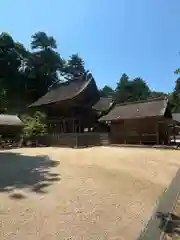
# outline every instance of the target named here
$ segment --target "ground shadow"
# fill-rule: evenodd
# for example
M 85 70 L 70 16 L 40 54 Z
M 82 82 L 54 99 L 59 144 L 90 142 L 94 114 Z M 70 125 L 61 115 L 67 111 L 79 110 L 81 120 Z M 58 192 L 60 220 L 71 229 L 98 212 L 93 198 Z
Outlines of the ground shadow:
M 50 173 L 51 168 L 56 167 L 59 163 L 59 161 L 55 161 L 51 159 L 46 155 L 42 156 L 29 156 L 23 155 L 19 153 L 14 153 L 6 151 L 0 153 L 0 192 L 9 193 L 12 199 L 22 199 L 26 197 L 21 194 L 13 193 L 13 190 L 27 188 L 31 191 L 38 193 L 43 193 L 43 194 L 47 192 L 46 187 L 47 187 L 55 182 L 60 180 L 60 175 L 57 173 Z
M 161 230 L 162 231 L 168 234 L 169 235 L 171 235 L 175 233 L 178 234 L 180 234 L 180 217 L 175 214 L 169 213 L 165 213 L 159 212 L 157 213 L 157 217 L 160 221 L 160 223 L 159 227 Z

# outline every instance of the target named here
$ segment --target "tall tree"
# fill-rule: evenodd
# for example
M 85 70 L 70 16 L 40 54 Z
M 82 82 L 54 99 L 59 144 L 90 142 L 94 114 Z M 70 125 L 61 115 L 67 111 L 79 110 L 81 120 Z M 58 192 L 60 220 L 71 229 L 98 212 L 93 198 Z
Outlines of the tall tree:
M 117 81 L 117 86 L 115 90 L 115 100 L 117 103 L 126 102 L 128 99 L 129 94 L 127 90 L 128 90 L 129 84 L 129 76 L 128 78 L 127 74 L 123 73 L 119 81 L 118 83 Z
M 173 107 L 173 112 L 180 112 L 180 79 L 179 77 L 176 81 L 175 87 L 171 95 L 170 101 Z
M 48 36 L 45 32 L 40 32 L 40 31 L 38 32 L 33 35 L 32 36 L 31 48 L 34 49 L 39 49 L 43 50 L 52 49 L 56 49 L 57 47 L 56 41 L 52 36 Z
M 9 34 L 5 33 L 1 33 L 0 36 L 0 67 L 1 65 L 0 72 L 0 88 L 1 104 L 1 108 L 8 108 L 8 110 L 13 107 L 16 103 L 17 101 L 21 102 L 24 88 L 23 89 L 24 81 L 22 81 L 21 69 L 25 61 L 26 50 L 22 44 L 15 42 L 11 36 Z
M 145 100 L 145 99 L 149 98 L 150 94 L 150 90 L 148 86 L 144 80 L 138 77 L 130 81 L 128 76 L 124 73 L 121 77 L 119 83 L 118 81 L 117 86 L 115 92 L 115 100 L 117 103 L 130 102 L 141 100 Z
M 132 101 L 137 100 L 145 100 L 149 98 L 150 96 L 151 91 L 150 90 L 147 84 L 143 79 L 138 77 L 139 78 L 135 78 L 132 82 L 133 88 L 133 95 L 135 96 L 132 96 Z
M 173 112 L 178 112 L 179 114 L 180 110 L 180 80 L 179 76 L 177 80 L 176 80 L 174 89 L 171 95 L 170 96 L 170 101 L 172 105 L 173 109 L 172 108 Z M 178 68 L 173 72 L 177 75 L 179 75 L 180 73 L 180 68 Z
M 28 83 L 28 88 L 30 92 L 32 98 L 31 100 L 33 101 L 40 97 L 47 92 L 50 86 L 56 82 L 59 81 L 59 73 L 62 71 L 63 67 L 63 61 L 60 55 L 56 50 L 57 47 L 55 39 L 51 36 L 47 36 L 47 34 L 43 32 L 36 32 L 32 37 L 32 39 L 31 46 L 34 51 L 31 53 L 28 62 L 28 67 L 26 73 L 28 74 L 28 78 L 30 79 Z

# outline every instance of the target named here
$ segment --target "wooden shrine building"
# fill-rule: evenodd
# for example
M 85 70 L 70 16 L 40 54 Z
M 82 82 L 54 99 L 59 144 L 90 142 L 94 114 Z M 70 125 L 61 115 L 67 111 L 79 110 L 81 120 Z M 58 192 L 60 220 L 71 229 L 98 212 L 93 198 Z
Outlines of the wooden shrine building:
M 88 74 L 89 75 L 81 75 L 73 79 L 73 80 L 61 83 L 58 83 L 51 88 L 47 93 L 31 105 L 29 107 L 35 110 L 41 110 L 47 114 L 47 118 L 49 133 L 72 133 L 81 132 L 88 131 L 92 131 L 98 119 L 104 111 L 107 111 L 111 105 L 112 99 L 100 98 L 99 92 L 97 88 L 96 83 L 92 75 Z
M 150 99 L 146 101 L 141 101 L 130 103 L 118 104 L 106 115 L 100 118 L 99 122 L 105 122 L 110 126 L 110 131 L 111 143 L 119 144 L 126 143 L 132 144 L 135 143 L 141 144 L 145 143 L 152 144 L 169 144 L 169 138 L 170 130 L 169 126 L 172 122 L 171 108 L 167 98 L 159 98 L 157 99 Z

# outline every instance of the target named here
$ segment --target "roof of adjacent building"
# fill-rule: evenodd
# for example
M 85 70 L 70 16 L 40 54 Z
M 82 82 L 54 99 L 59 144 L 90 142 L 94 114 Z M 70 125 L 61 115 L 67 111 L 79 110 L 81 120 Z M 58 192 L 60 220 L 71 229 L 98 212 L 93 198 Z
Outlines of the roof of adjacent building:
M 0 114 L 0 126 L 21 126 L 22 124 L 22 122 L 18 116 L 14 115 Z
M 46 105 L 59 102 L 72 99 L 74 98 L 82 92 L 90 85 L 95 84 L 95 82 L 91 74 L 89 74 L 86 78 L 82 75 L 77 79 L 73 79 L 73 80 L 57 84 L 52 87 L 45 95 L 40 98 L 35 102 L 28 107 L 34 107 L 44 105 Z
M 105 111 L 107 110 L 112 106 L 113 102 L 113 101 L 112 97 L 108 97 L 104 98 L 106 97 L 101 97 L 97 103 L 93 106 L 93 110 L 94 109 L 98 111 Z
M 172 119 L 176 121 L 180 122 L 180 113 L 173 113 L 172 115 Z
M 115 105 L 113 109 L 106 115 L 101 118 L 100 117 L 100 121 L 111 121 L 115 120 L 126 119 L 143 118 L 148 117 L 163 116 L 167 107 L 168 101 L 166 98 L 157 98 L 155 99 L 150 99 L 145 101 L 141 101 L 130 103 L 119 104 Z

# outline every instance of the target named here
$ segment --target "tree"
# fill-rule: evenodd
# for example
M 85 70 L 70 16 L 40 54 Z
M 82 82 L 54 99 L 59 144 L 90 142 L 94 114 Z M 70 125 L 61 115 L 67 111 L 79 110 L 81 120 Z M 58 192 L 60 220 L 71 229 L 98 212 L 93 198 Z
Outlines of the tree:
M 134 79 L 130 81 L 128 76 L 124 73 L 121 77 L 119 83 L 118 81 L 117 86 L 115 92 L 115 100 L 117 103 L 130 102 L 147 99 L 150 95 L 150 90 L 148 86 L 143 79 L 139 78 L 139 77 Z
M 77 54 L 74 54 L 70 56 L 70 59 L 66 62 L 65 62 L 63 70 L 66 75 L 66 77 L 68 80 L 72 80 L 74 76 L 78 76 L 80 74 L 86 74 L 85 65 L 85 64 L 82 58 Z
M 170 96 L 170 103 L 171 103 L 173 108 L 172 109 L 173 112 L 175 112 L 179 113 L 180 111 L 180 79 L 179 77 L 176 81 L 174 90 L 173 91 L 171 95 Z M 179 75 L 180 73 L 180 68 L 177 68 L 174 73 L 177 75 Z
M 150 96 L 151 98 L 155 98 L 164 97 L 168 96 L 168 94 L 163 92 L 153 91 L 151 91 Z
M 47 126 L 45 122 L 46 120 L 46 115 L 38 111 L 39 112 L 35 112 L 35 114 L 33 116 L 27 115 L 22 118 L 23 124 L 23 135 L 25 139 L 32 139 L 33 137 L 45 135 L 47 132 Z
M 9 34 L 5 33 L 1 33 L 0 36 L 0 67 L 1 65 L 0 72 L 0 85 L 1 107 L 3 108 L 7 108 L 8 110 L 13 107 L 16 103 L 16 101 L 21 101 L 22 99 L 23 92 L 24 88 L 24 81 L 22 81 L 22 76 L 20 72 L 21 67 L 22 67 L 25 62 L 26 50 L 23 45 L 19 43 L 14 41 L 12 37 Z
M 117 86 L 115 90 L 115 100 L 118 104 L 119 103 L 127 101 L 128 97 L 128 92 L 126 90 L 127 86 L 128 88 L 129 82 L 129 77 L 124 73 L 123 73 L 119 81 L 118 83 L 117 81 Z
M 180 112 L 180 79 L 179 77 L 176 81 L 175 87 L 173 91 L 171 96 L 170 101 L 173 107 L 173 112 Z
M 57 47 L 56 40 L 51 36 L 46 36 L 48 35 L 44 32 L 40 32 L 40 31 L 36 33 L 32 36 L 31 48 L 34 49 L 38 49 L 38 48 L 42 50 L 52 49 L 56 49 Z
M 31 99 L 31 101 L 35 101 L 38 98 L 45 94 L 48 90 L 51 85 L 58 81 L 59 81 L 59 73 L 62 71 L 63 67 L 63 63 L 64 63 L 59 53 L 55 50 L 57 47 L 55 39 L 51 36 L 47 36 L 47 34 L 43 32 L 36 32 L 32 37 L 31 48 L 36 51 L 33 51 L 30 55 L 28 61 L 28 66 L 26 70 L 26 73 L 29 79 L 27 87 L 30 93 Z
M 106 85 L 101 89 L 99 90 L 101 98 L 102 97 L 109 97 L 109 96 L 113 97 L 114 95 L 114 91 L 110 86 Z
M 148 86 L 145 81 L 141 78 L 137 77 L 139 78 L 136 78 L 132 81 L 133 89 L 132 101 L 137 100 L 137 101 L 140 100 L 145 100 L 149 98 L 150 96 L 151 91 L 150 90 Z

